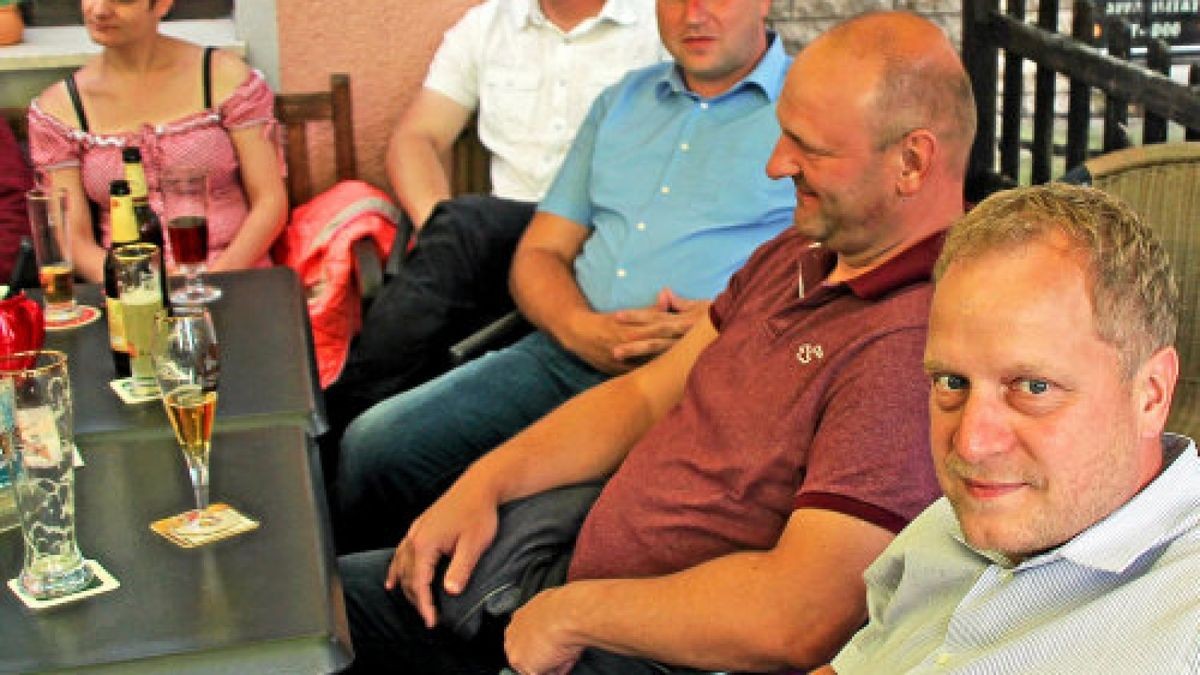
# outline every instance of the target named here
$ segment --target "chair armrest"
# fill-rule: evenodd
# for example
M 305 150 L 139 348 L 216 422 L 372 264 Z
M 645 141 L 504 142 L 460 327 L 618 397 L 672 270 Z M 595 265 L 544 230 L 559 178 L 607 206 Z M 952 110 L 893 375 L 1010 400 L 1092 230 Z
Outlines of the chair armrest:
M 367 300 L 374 297 L 383 283 L 383 262 L 372 237 L 365 237 L 355 240 L 351 246 L 351 252 L 354 259 L 354 267 L 356 280 L 361 298 Z
M 384 266 L 383 273 L 387 279 L 396 276 L 402 267 L 412 245 L 416 230 L 408 214 L 401 209 L 395 225 L 395 233 L 392 248 Z
M 489 349 L 507 344 L 530 330 L 531 326 L 518 311 L 514 310 L 460 341 L 450 347 L 449 351 L 452 367 L 456 367 L 480 355 Z

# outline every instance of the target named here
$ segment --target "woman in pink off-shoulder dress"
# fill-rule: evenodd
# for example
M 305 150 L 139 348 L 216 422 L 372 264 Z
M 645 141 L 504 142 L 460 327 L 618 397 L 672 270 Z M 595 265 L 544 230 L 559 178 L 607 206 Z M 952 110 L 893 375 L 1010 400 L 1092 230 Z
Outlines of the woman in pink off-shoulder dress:
M 141 148 L 152 207 L 161 214 L 163 201 L 158 188 L 160 172 L 171 166 L 200 166 L 210 173 L 209 271 L 219 271 L 269 265 L 268 248 L 286 223 L 288 209 L 272 94 L 262 76 L 232 54 L 211 50 L 158 33 L 158 24 L 174 0 L 81 0 L 84 19 L 90 38 L 105 49 L 71 76 L 47 89 L 29 106 L 30 151 L 34 165 L 53 186 L 67 189 L 77 274 L 96 283 L 101 280 L 104 250 L 109 241 L 108 194 L 110 181 L 123 177 L 121 150 L 131 145 Z M 96 240 L 89 201 L 97 207 L 100 242 Z

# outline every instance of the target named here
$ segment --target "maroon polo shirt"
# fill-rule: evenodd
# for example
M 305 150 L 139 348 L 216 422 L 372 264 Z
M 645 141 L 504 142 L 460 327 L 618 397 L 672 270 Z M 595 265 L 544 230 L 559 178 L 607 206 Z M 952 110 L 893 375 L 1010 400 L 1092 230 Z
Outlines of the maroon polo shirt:
M 711 317 L 720 334 L 695 362 L 680 403 L 638 442 L 603 491 L 582 527 L 570 571 L 571 579 L 655 576 L 674 572 L 732 552 L 773 548 L 794 509 L 813 508 L 844 513 L 897 532 L 940 494 L 928 449 L 928 382 L 922 363 L 932 289 L 931 271 L 944 237 L 940 234 L 920 242 L 873 271 L 844 284 L 822 285 L 836 259 L 790 230 L 759 248 L 712 306 Z

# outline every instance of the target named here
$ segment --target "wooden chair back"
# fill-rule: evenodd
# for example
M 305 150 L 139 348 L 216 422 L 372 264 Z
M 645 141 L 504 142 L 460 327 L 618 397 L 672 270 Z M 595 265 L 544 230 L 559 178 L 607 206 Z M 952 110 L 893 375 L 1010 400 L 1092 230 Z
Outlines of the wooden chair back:
M 357 163 L 354 142 L 353 117 L 349 75 L 340 73 L 330 75 L 330 87 L 328 91 L 278 94 L 275 101 L 275 113 L 284 131 L 285 158 L 288 170 L 287 189 L 291 206 L 296 207 L 315 196 L 313 167 L 309 157 L 308 138 L 309 123 L 327 123 L 333 125 L 335 176 L 337 180 L 357 179 Z
M 490 155 L 479 139 L 476 119 L 472 118 L 453 145 L 451 153 L 451 195 L 474 194 L 480 193 L 486 194 L 491 192 L 490 169 Z
M 1118 196 L 1127 202 L 1161 238 L 1172 262 L 1180 289 L 1180 321 L 1176 343 L 1181 359 L 1180 377 L 1166 429 L 1200 438 L 1200 226 L 1196 219 L 1200 211 L 1200 143 L 1171 143 L 1134 147 L 1100 156 L 1085 162 L 1093 186 Z

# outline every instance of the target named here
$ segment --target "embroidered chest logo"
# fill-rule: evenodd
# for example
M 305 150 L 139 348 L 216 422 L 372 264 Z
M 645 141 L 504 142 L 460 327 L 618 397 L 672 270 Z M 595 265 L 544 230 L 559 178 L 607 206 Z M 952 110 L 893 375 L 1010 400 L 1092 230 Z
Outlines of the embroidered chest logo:
M 806 365 L 815 360 L 819 360 L 823 358 L 823 349 L 821 345 L 817 345 L 806 343 L 799 346 L 796 352 L 796 359 L 802 364 Z

